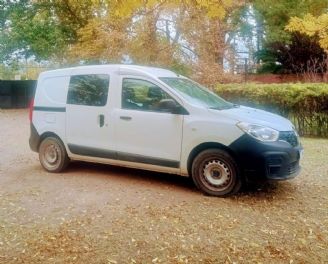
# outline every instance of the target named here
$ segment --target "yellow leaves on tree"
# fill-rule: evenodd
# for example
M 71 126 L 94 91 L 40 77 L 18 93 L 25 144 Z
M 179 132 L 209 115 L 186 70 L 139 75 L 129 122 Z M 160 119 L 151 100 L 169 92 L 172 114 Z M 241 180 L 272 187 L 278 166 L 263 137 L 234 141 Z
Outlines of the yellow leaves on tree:
M 236 3 L 231 0 L 184 0 L 180 1 L 174 0 L 117 0 L 111 1 L 91 0 L 87 0 L 89 4 L 89 10 L 93 10 L 91 14 L 88 12 L 88 18 L 84 21 L 85 13 L 83 7 L 77 0 L 60 1 L 66 2 L 60 6 L 65 8 L 65 12 L 69 16 L 74 13 L 73 18 L 78 17 L 83 23 L 78 23 L 77 34 L 77 41 L 71 45 L 68 51 L 68 59 L 73 61 L 77 59 L 89 61 L 100 61 L 121 62 L 122 56 L 127 55 L 136 63 L 155 65 L 172 65 L 176 63 L 175 57 L 178 51 L 180 30 L 176 27 L 177 39 L 171 39 L 170 34 L 174 35 L 174 30 L 167 28 L 165 33 L 157 28 L 157 24 L 159 20 L 170 20 L 173 13 L 188 9 L 193 10 L 197 14 L 201 14 L 203 19 L 216 20 L 222 20 L 230 9 Z M 181 11 L 182 15 L 186 11 Z
M 78 39 L 77 43 L 71 46 L 69 53 L 69 59 L 75 60 L 77 57 L 81 60 L 95 61 L 108 60 L 112 62 L 120 62 L 124 51 L 122 48 L 127 37 L 125 30 L 126 25 L 123 20 L 117 21 L 110 20 L 105 18 L 95 18 L 91 20 L 90 19 L 89 23 L 78 31 Z
M 286 26 L 286 30 L 293 32 L 298 32 L 304 34 L 305 34 L 311 37 L 316 36 L 318 36 L 320 45 L 328 54 L 328 15 L 327 13 L 315 18 L 313 15 L 309 14 L 305 15 L 304 18 L 292 17 L 288 25 Z
M 175 0 L 146 0 L 148 1 L 142 0 L 116 0 L 112 6 L 113 10 L 115 10 L 114 14 L 120 17 L 125 17 L 129 16 L 141 8 L 145 7 L 150 9 L 155 8 L 162 5 L 181 6 L 181 5 L 192 6 L 199 9 L 206 10 L 207 14 L 210 18 L 219 18 L 221 19 L 225 17 L 227 10 L 234 4 L 232 0 L 223 0 L 219 1 L 215 0 L 183 0 L 179 1 Z

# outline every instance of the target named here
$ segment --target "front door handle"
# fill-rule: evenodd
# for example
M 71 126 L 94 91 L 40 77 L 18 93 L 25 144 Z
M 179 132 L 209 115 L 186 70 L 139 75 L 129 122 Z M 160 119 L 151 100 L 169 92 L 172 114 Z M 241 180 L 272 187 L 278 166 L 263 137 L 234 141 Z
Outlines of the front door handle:
M 120 118 L 121 120 L 130 121 L 132 118 L 133 117 L 125 116 L 120 116 Z
M 103 114 L 100 114 L 98 117 L 98 121 L 99 127 L 103 127 L 104 125 L 105 118 Z

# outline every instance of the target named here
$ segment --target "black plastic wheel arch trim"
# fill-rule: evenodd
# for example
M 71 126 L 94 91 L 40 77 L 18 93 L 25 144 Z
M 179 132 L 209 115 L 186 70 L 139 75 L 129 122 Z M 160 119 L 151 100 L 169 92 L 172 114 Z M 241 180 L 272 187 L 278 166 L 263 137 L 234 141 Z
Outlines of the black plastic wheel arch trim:
M 32 151 L 37 152 L 38 152 L 38 148 L 40 143 L 41 138 L 32 122 L 30 125 L 30 133 L 29 144 Z

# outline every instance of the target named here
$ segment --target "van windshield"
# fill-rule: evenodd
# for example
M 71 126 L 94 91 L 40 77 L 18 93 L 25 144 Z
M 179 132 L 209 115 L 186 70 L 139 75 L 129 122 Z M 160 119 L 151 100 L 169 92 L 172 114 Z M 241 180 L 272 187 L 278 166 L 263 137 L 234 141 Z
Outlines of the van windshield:
M 195 82 L 185 78 L 169 77 L 160 77 L 159 79 L 168 85 L 176 91 L 185 99 L 189 102 L 196 105 L 212 109 L 222 110 L 225 109 L 229 109 L 235 107 L 235 105 L 226 101 L 214 93 L 210 91 L 206 88 Z

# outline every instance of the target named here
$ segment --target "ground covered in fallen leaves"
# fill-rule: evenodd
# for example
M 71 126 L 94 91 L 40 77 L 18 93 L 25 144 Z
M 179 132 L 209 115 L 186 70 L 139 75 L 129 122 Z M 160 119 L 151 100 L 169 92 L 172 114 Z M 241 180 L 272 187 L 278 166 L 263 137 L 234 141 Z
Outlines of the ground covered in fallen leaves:
M 0 263 L 328 263 L 328 140 L 306 138 L 302 140 L 305 149 L 302 174 L 293 180 L 264 186 L 260 188 L 249 188 L 234 197 L 222 199 L 204 196 L 197 191 L 188 179 L 181 177 L 109 166 L 80 163 L 71 164 L 67 172 L 60 174 L 48 174 L 39 165 L 37 154 L 31 152 L 28 147 L 29 127 L 27 110 L 0 110 Z

